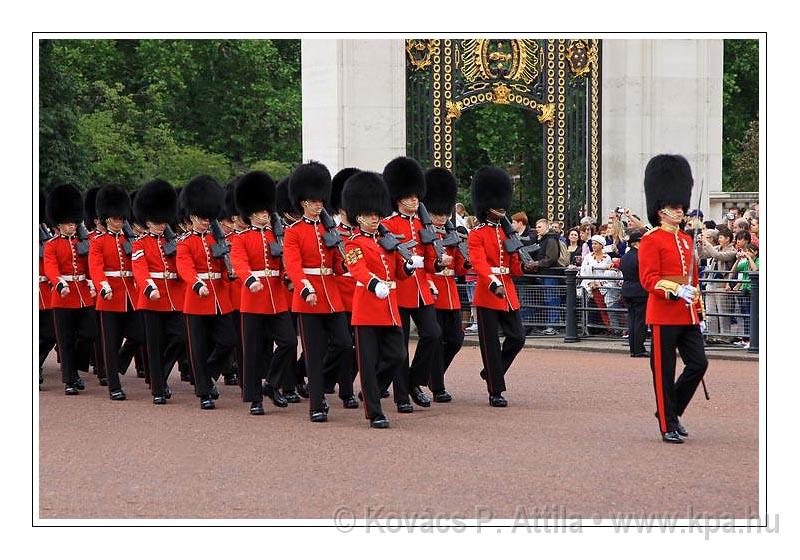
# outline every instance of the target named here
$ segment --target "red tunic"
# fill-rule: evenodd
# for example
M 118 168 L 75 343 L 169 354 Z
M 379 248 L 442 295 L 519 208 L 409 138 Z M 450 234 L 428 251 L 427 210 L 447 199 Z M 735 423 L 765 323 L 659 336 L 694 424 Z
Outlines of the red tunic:
M 503 311 L 516 310 L 520 307 L 515 288 L 510 277 L 523 275 L 519 254 L 508 254 L 503 245 L 503 241 L 508 237 L 499 225 L 488 222 L 481 224 L 469 232 L 468 239 L 468 247 L 471 263 L 477 276 L 477 282 L 474 294 L 473 305 Z M 505 297 L 498 297 L 488 289 L 494 277 L 502 284 L 506 293 Z
M 298 313 L 318 313 L 322 314 L 345 311 L 333 273 L 345 273 L 342 256 L 337 249 L 327 247 L 322 238 L 325 233 L 325 229 L 321 222 L 304 217 L 285 229 L 284 242 L 284 265 L 293 285 L 292 311 Z M 312 288 L 317 293 L 317 306 L 312 306 L 307 303 L 302 295 L 304 290 Z
M 446 267 L 440 271 L 429 275 L 429 277 L 433 282 L 438 292 L 435 302 L 435 308 L 438 310 L 461 310 L 461 304 L 460 299 L 455 281 L 455 276 L 460 276 L 466 273 L 465 262 L 463 256 L 457 247 L 445 247 L 446 254 L 454 258 L 452 267 Z M 444 233 L 439 232 L 439 239 L 444 238 Z
M 167 242 L 163 235 L 148 233 L 137 239 L 132 246 L 132 265 L 139 296 L 137 303 L 137 308 L 155 311 L 169 312 L 182 310 L 185 296 L 185 284 L 177 275 L 176 256 L 169 257 L 164 254 L 163 247 Z M 152 300 L 147 295 L 151 286 L 159 291 L 161 297 L 157 300 Z
M 423 305 L 429 305 L 435 302 L 426 273 L 435 273 L 436 255 L 432 245 L 423 245 L 420 240 L 418 231 L 423 228 L 422 222 L 415 214 L 413 217 L 394 212 L 390 217 L 383 220 L 383 224 L 403 242 L 411 240 L 416 240 L 418 244 L 412 249 L 414 253 L 424 257 L 425 261 L 424 269 L 415 269 L 413 277 L 398 282 L 398 294 L 399 306 L 405 308 L 415 308 L 420 307 L 419 301 L 421 297 Z
M 398 305 L 398 295 L 396 287 L 390 289 L 389 297 L 381 299 L 368 289 L 370 282 L 374 279 L 396 283 L 397 279 L 409 278 L 405 271 L 404 265 L 405 261 L 398 252 L 389 253 L 380 246 L 376 237 L 362 232 L 353 236 L 346 241 L 346 263 L 353 277 L 357 281 L 353 301 L 352 326 L 402 326 Z
M 47 310 L 52 308 L 51 301 L 51 286 L 47 278 L 44 268 L 44 257 L 39 259 L 39 276 L 38 280 L 39 292 L 39 310 Z
M 52 286 L 50 297 L 50 307 L 55 308 L 75 308 L 90 307 L 94 305 L 94 300 L 90 294 L 89 281 L 87 277 L 88 269 L 88 257 L 78 255 L 76 248 L 78 241 L 77 237 L 68 237 L 61 235 L 51 239 L 45 244 L 44 257 L 44 274 Z M 56 289 L 59 282 L 65 282 L 71 292 L 66 296 L 62 298 Z M 72 279 L 80 276 L 85 276 L 82 280 Z
M 228 283 L 228 291 L 232 307 L 235 310 L 240 310 L 241 301 L 242 287 L 242 282 L 241 278 L 238 274 L 234 279 L 228 279 L 227 275 L 224 276 Z M 226 240 L 230 246 L 231 258 L 232 260 L 233 246 L 237 239 L 235 231 L 232 231 L 225 235 Z M 236 265 L 232 266 L 236 271 Z
M 123 248 L 126 238 L 121 232 L 117 234 L 109 232 L 99 234 L 90 242 L 89 259 L 89 266 L 92 279 L 98 291 L 96 305 L 97 311 L 124 312 L 130 310 L 135 310 L 138 302 L 138 295 L 131 265 L 131 257 L 124 252 Z M 106 300 L 100 294 L 100 290 L 105 286 L 109 286 L 112 291 L 112 299 Z
M 335 275 L 335 281 L 339 291 L 345 311 L 352 312 L 353 306 L 353 298 L 356 285 L 356 280 L 352 276 L 350 272 Z M 357 228 L 340 224 L 337 228 L 343 239 L 347 240 L 358 232 Z
M 237 233 L 232 241 L 231 255 L 234 268 L 240 280 L 240 311 L 244 313 L 276 314 L 288 311 L 281 259 L 271 256 L 269 244 L 277 241 L 270 227 L 258 228 L 254 226 L 247 230 Z M 260 282 L 264 288 L 254 294 L 248 287 L 255 282 Z
M 689 305 L 682 299 L 677 297 L 677 289 L 682 284 L 687 284 L 688 270 L 691 262 L 692 246 L 692 237 L 675 227 L 662 225 L 648 232 L 641 240 L 638 253 L 640 283 L 649 294 L 646 311 L 646 323 L 653 325 L 690 325 L 699 324 L 702 309 L 699 296 L 693 305 Z M 698 263 L 695 259 L 693 267 L 691 284 L 698 287 Z
M 227 314 L 233 310 L 229 295 L 229 283 L 225 278 L 226 272 L 222 260 L 212 257 L 211 248 L 215 243 L 214 238 L 210 231 L 203 233 L 192 231 L 178 241 L 176 263 L 179 276 L 186 284 L 183 312 L 187 314 L 202 315 Z M 204 297 L 200 296 L 197 291 L 203 284 L 209 289 L 209 295 Z

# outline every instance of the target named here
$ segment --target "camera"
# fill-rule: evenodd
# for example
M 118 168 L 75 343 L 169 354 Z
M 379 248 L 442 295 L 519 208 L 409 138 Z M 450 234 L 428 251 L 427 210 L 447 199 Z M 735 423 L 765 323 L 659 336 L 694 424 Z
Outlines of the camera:
M 732 212 L 728 212 L 725 217 L 726 217 L 727 220 L 734 220 L 735 218 L 735 214 Z
M 624 215 L 625 211 L 625 208 L 620 206 L 615 209 L 615 213 L 619 215 Z

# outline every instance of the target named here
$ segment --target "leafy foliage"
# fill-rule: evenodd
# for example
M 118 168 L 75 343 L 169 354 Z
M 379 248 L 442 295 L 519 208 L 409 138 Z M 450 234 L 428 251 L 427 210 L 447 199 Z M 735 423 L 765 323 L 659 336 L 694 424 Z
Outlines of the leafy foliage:
M 757 40 L 724 40 L 723 101 L 723 191 L 758 191 L 758 155 L 759 81 L 759 45 Z M 747 172 L 740 166 L 747 165 L 746 161 L 751 166 Z M 748 156 L 744 153 L 752 148 L 756 150 Z M 740 168 L 735 170 L 737 160 Z

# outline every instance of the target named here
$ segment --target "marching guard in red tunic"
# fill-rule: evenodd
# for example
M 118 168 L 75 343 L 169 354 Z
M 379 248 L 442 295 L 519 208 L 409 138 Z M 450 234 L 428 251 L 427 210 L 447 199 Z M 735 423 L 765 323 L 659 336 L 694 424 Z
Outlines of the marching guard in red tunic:
M 443 403 L 450 402 L 452 397 L 445 387 L 444 375 L 455 356 L 463 345 L 464 335 L 461 303 L 454 277 L 466 274 L 466 268 L 472 268 L 456 245 L 444 247 L 447 257 L 447 266 L 429 276 L 435 285 L 438 293 L 435 301 L 436 317 L 442 332 L 441 343 L 431 370 L 428 386 L 432 390 L 434 402 Z M 457 183 L 452 173 L 442 168 L 432 168 L 425 172 L 426 194 L 424 203 L 436 228 L 439 239 L 445 239 L 447 232 L 445 226 L 453 213 L 457 194 Z
M 395 212 L 383 221 L 384 226 L 404 242 L 413 240 L 418 243 L 412 250 L 416 253 L 413 277 L 398 282 L 398 299 L 406 344 L 409 340 L 411 319 L 415 321 L 419 338 L 411 365 L 404 368 L 405 389 L 416 404 L 423 407 L 430 407 L 430 400 L 420 387 L 428 384 L 438 348 L 441 343 L 441 329 L 437 321 L 434 306 L 434 291 L 426 273 L 435 273 L 445 266 L 438 262 L 432 244 L 422 244 L 419 233 L 423 225 L 417 214 L 419 202 L 425 195 L 425 180 L 423 171 L 415 160 L 400 156 L 387 164 L 383 173 Z M 413 410 L 410 403 L 402 403 L 396 399 L 399 388 L 395 387 L 395 402 L 403 408 Z
M 55 236 L 45 217 L 46 201 L 44 193 L 40 190 L 39 211 L 39 275 L 38 279 L 39 295 L 39 385 L 43 384 L 42 370 L 44 362 L 56 343 L 51 300 L 51 292 L 52 288 L 45 273 L 44 266 L 44 254 L 45 244 Z
M 264 415 L 261 379 L 265 378 L 271 387 L 275 404 L 283 401 L 283 407 L 289 405 L 277 390 L 281 387 L 283 375 L 292 375 L 292 363 L 296 357 L 297 339 L 284 291 L 283 274 L 279 246 L 271 227 L 271 214 L 275 209 L 275 183 L 266 172 L 257 171 L 246 174 L 237 181 L 235 188 L 235 201 L 238 214 L 250 227 L 236 234 L 232 249 L 232 258 L 234 267 L 242 281 L 240 304 L 240 327 L 243 349 L 243 358 L 240 364 L 243 401 L 251 403 L 250 415 Z M 265 361 L 265 347 L 271 350 L 274 343 L 275 347 L 270 362 Z
M 505 171 L 495 167 L 487 166 L 478 170 L 474 175 L 471 187 L 472 205 L 480 224 L 468 233 L 468 251 L 477 279 L 473 302 L 476 307 L 480 348 L 484 368 L 479 375 L 486 380 L 490 406 L 505 407 L 508 403 L 502 394 L 506 389 L 505 374 L 524 345 L 525 334 L 519 314 L 519 302 L 511 276 L 520 276 L 523 272 L 519 255 L 515 253 L 509 254 L 503 245 L 508 236 L 498 222 L 505 214 L 511 203 L 512 189 L 510 178 Z M 501 347 L 497 328 L 503 331 L 505 339 Z
M 649 222 L 655 227 L 642 238 L 639 248 L 639 275 L 641 284 L 649 293 L 646 311 L 646 323 L 651 326 L 653 338 L 650 363 L 653 376 L 659 426 L 664 442 L 678 444 L 689 434 L 679 421 L 707 370 L 708 363 L 705 353 L 702 331 L 704 325 L 703 312 L 698 285 L 698 266 L 692 237 L 679 229 L 689 207 L 693 182 L 690 165 L 683 156 L 662 154 L 651 159 L 645 170 L 644 183 Z M 685 367 L 679 378 L 675 380 L 676 348 L 684 361 Z
M 134 202 L 134 213 L 138 221 L 147 227 L 147 232 L 133 243 L 132 266 L 138 292 L 137 306 L 143 318 L 146 342 L 146 355 L 154 404 L 165 404 L 171 393 L 167 379 L 174 364 L 183 358 L 186 348 L 184 323 L 182 313 L 185 285 L 178 276 L 176 262 L 177 240 L 165 238 L 165 232 L 177 214 L 177 192 L 168 182 L 155 180 L 143 186 Z
M 310 162 L 299 166 L 292 174 L 289 184 L 289 192 L 293 205 L 303 209 L 303 218 L 285 230 L 284 265 L 294 287 L 292 310 L 299 314 L 298 323 L 305 359 L 310 399 L 310 416 L 312 422 L 323 422 L 327 420 L 327 404 L 324 398 L 323 349 L 327 349 L 329 363 L 348 364 L 352 361 L 352 343 L 342 301 L 333 274 L 344 273 L 343 258 L 339 250 L 326 244 L 324 237 L 327 232 L 320 219 L 325 203 L 330 199 L 331 183 L 330 174 L 325 166 L 317 162 Z M 350 408 L 355 397 L 351 394 L 344 404 Z
M 84 223 L 88 231 L 89 244 L 99 235 L 106 232 L 105 226 L 102 220 L 97 216 L 96 205 L 96 198 L 101 186 L 95 186 L 88 189 L 84 194 L 83 200 L 84 210 Z M 91 356 L 95 374 L 98 380 L 99 385 L 104 386 L 108 385 L 104 364 L 102 345 L 102 341 L 99 336 L 94 339 L 92 346 L 92 352 Z M 98 334 L 100 331 L 100 318 L 98 313 L 95 313 Z
M 120 383 L 121 346 L 124 338 L 137 347 L 142 344 L 144 335 L 140 316 L 136 312 L 138 301 L 138 294 L 131 264 L 132 242 L 123 231 L 123 225 L 131 212 L 130 198 L 126 190 L 120 185 L 104 185 L 97 194 L 96 205 L 99 218 L 105 222 L 107 232 L 97 235 L 90 245 L 89 266 L 93 281 L 98 290 L 96 309 L 100 316 L 100 335 L 102 343 L 104 366 L 107 375 L 110 398 L 114 400 L 125 400 L 126 396 Z
M 389 206 L 389 195 L 382 177 L 376 173 L 359 172 L 346 181 L 342 199 L 350 223 L 359 223 L 359 231 L 346 241 L 346 263 L 356 281 L 353 303 L 352 322 L 354 329 L 365 415 L 373 428 L 389 428 L 389 422 L 382 410 L 380 402 L 381 388 L 388 385 L 392 379 L 400 375 L 407 360 L 407 345 L 404 339 L 397 293 L 397 279 L 410 277 L 414 270 L 400 255 L 399 251 L 388 252 L 381 246 L 377 229 Z M 378 365 L 384 378 L 379 380 Z
M 85 366 L 88 371 L 88 357 L 92 341 L 97 335 L 94 306 L 95 288 L 88 276 L 88 242 L 79 240 L 75 233 L 82 218 L 83 206 L 80 191 L 73 185 L 59 185 L 48 194 L 46 202 L 46 212 L 49 222 L 58 228 L 59 234 L 46 242 L 44 250 L 44 274 L 52 288 L 50 295 L 57 344 L 61 362 L 62 380 L 65 385 L 65 395 L 76 395 L 84 387 L 77 370 Z
M 212 177 L 198 176 L 188 183 L 181 192 L 182 201 L 192 225 L 192 230 L 178 242 L 176 262 L 179 276 L 186 285 L 183 309 L 187 333 L 187 350 L 195 384 L 195 393 L 200 399 L 200 407 L 205 410 L 215 409 L 214 399 L 219 395 L 212 379 L 218 378 L 236 342 L 236 336 L 231 316 L 232 308 L 229 295 L 229 281 L 222 277 L 227 273 L 221 257 L 212 253 L 217 242 L 211 232 L 211 222 L 221 214 L 224 201 L 224 190 Z
M 232 321 L 236 330 L 237 340 L 233 353 L 228 357 L 227 363 L 223 370 L 224 384 L 230 386 L 237 385 L 241 386 L 240 370 L 242 361 L 242 342 L 240 328 L 241 323 L 240 312 L 240 302 L 242 283 L 241 277 L 237 274 L 235 278 L 229 279 L 229 293 L 233 309 L 232 314 Z M 227 242 L 230 246 L 231 258 L 232 260 L 233 248 L 237 240 L 236 233 L 247 229 L 247 225 L 241 220 L 236 209 L 234 198 L 235 186 L 240 177 L 236 177 L 225 188 L 225 200 L 223 216 L 219 220 Z

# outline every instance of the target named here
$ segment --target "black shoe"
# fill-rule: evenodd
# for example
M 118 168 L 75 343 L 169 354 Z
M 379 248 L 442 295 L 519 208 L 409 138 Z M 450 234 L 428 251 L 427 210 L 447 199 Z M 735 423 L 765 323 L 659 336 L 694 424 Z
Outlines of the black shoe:
M 68 384 L 66 385 L 65 386 L 65 395 L 77 395 L 79 394 L 79 390 L 72 384 Z
M 355 396 L 352 395 L 343 399 L 343 407 L 346 409 L 355 409 L 359 408 L 359 403 Z
M 489 395 L 489 402 L 490 406 L 495 407 L 508 407 L 508 401 L 501 395 Z
M 238 377 L 236 373 L 232 373 L 224 377 L 224 385 L 230 386 L 237 385 L 238 385 Z
M 303 383 L 296 385 L 297 393 L 303 398 L 307 399 L 309 398 L 309 394 L 307 386 L 307 384 Z
M 275 406 L 280 408 L 284 408 L 288 407 L 288 401 L 279 393 L 281 392 L 275 390 L 275 388 L 270 385 L 265 383 L 262 388 L 262 394 L 270 398 Z
M 326 398 L 324 398 L 323 401 L 323 409 L 326 415 L 328 414 L 330 410 L 330 406 Z
M 145 378 L 145 371 L 140 369 L 135 370 L 137 374 L 137 378 Z
M 390 392 L 387 390 L 386 390 L 382 392 L 380 397 L 382 398 L 386 398 L 390 397 Z
M 110 394 L 110 399 L 116 401 L 121 401 L 126 400 L 126 395 L 122 389 L 118 389 L 120 390 L 111 391 Z
M 676 420 L 676 429 L 673 431 L 676 431 L 680 436 L 684 437 L 688 437 L 688 432 L 685 427 L 681 424 L 679 420 Z M 657 419 L 659 418 L 657 410 L 654 414 L 654 415 Z
M 166 404 L 166 397 L 164 396 L 154 396 L 153 399 L 153 404 L 156 405 L 162 405 Z
M 672 431 L 670 432 L 662 433 L 662 439 L 665 443 L 678 444 L 682 444 L 684 441 L 680 435 L 677 431 Z
M 289 403 L 295 404 L 301 402 L 301 398 L 299 394 L 294 390 L 283 394 L 283 398 Z
M 100 386 L 108 386 L 108 382 L 106 377 L 102 377 L 98 379 L 98 382 Z
M 631 354 L 631 357 L 640 358 L 648 358 L 650 357 L 650 353 L 646 351 L 644 352 Z
M 430 399 L 425 394 L 419 386 L 414 386 L 409 393 L 411 398 L 416 405 L 423 407 L 430 407 L 431 403 Z
M 446 403 L 452 401 L 452 397 L 446 390 L 442 390 L 437 392 L 433 394 L 433 401 L 439 403 Z
M 265 413 L 262 402 L 253 402 L 250 407 L 250 414 L 253 415 L 264 415 Z
M 212 387 L 209 394 L 210 399 L 215 400 L 219 398 L 220 394 L 216 386 L 212 385 Z
M 316 410 L 310 412 L 310 418 L 311 422 L 327 422 L 327 412 L 324 410 Z
M 380 415 L 370 420 L 370 427 L 378 429 L 382 429 L 389 428 L 389 421 L 384 415 Z
M 211 410 L 215 409 L 215 404 L 212 398 L 206 397 L 201 397 L 200 405 L 201 409 L 206 410 Z
M 413 406 L 409 403 L 399 403 L 401 404 L 397 404 L 397 409 L 398 413 L 412 413 L 414 410 Z
M 481 370 L 480 375 L 481 379 L 486 380 L 486 375 L 485 370 Z
M 79 375 L 76 380 L 72 384 L 80 391 L 86 390 L 85 389 L 85 385 L 82 379 L 81 379 Z
M 171 389 L 169 385 L 165 384 L 164 393 L 164 397 L 167 399 L 171 399 L 172 395 L 172 393 Z

